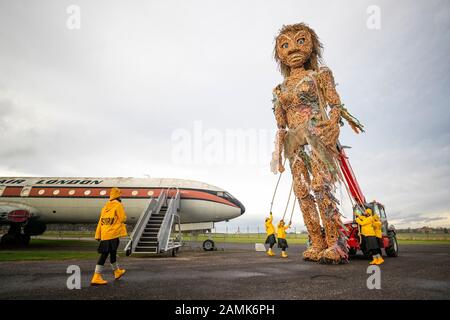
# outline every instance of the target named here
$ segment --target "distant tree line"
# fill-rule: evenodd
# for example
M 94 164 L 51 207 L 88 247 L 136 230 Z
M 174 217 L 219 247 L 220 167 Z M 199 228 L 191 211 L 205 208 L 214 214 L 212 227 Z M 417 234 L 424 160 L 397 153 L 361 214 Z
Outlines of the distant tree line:
M 443 233 L 448 234 L 448 228 L 444 227 L 433 228 L 431 227 L 423 226 L 425 227 L 417 228 L 397 229 L 397 232 L 402 233 Z

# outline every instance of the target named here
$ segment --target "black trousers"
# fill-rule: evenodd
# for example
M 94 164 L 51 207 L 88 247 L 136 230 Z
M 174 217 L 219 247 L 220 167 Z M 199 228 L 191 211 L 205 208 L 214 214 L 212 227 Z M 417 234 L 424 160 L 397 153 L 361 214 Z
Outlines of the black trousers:
M 382 252 L 381 249 L 383 246 L 383 242 L 382 238 L 377 238 L 379 245 L 378 249 L 377 250 L 377 255 L 378 253 L 381 257 L 382 256 Z
M 287 247 L 288 249 L 288 244 L 286 239 L 280 238 L 278 240 L 278 247 L 282 249 L 282 251 L 286 251 Z
M 97 263 L 99 265 L 105 266 L 104 265 L 107 259 L 107 258 L 109 254 L 110 260 L 111 265 L 117 261 L 117 251 L 111 251 L 108 253 L 103 253 L 101 254 Z
M 364 247 L 367 253 L 371 255 L 372 256 L 376 255 L 381 252 L 378 239 L 374 236 L 366 236 L 362 235 L 362 244 Z
M 273 247 L 276 243 L 277 242 L 274 234 L 269 235 L 266 239 L 266 242 L 264 243 L 268 243 L 271 249 L 273 248 Z
M 116 238 L 115 239 L 107 240 L 100 241 L 99 247 L 98 248 L 98 252 L 101 254 L 97 263 L 99 265 L 104 265 L 109 255 L 111 265 L 117 261 L 117 251 L 119 244 L 119 240 L 120 239 Z

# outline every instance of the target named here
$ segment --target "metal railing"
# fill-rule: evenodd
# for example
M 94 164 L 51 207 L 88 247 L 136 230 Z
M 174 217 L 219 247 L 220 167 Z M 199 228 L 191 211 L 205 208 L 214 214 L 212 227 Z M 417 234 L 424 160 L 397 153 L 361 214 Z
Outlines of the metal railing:
M 140 216 L 131 234 L 130 235 L 130 239 L 124 249 L 125 252 L 129 250 L 133 253 L 136 247 L 150 217 L 154 212 L 158 212 L 161 208 L 163 204 L 166 199 L 167 195 L 165 192 L 161 192 L 157 199 L 151 198 L 148 205 L 144 211 Z
M 179 214 L 180 206 L 180 191 L 176 188 L 170 188 L 166 190 L 167 197 L 166 199 L 167 207 L 167 211 L 161 225 L 160 229 L 158 233 L 158 252 L 165 252 L 171 249 L 176 247 L 181 246 L 181 240 L 177 241 L 171 238 L 172 231 L 174 222 L 180 225 L 180 218 Z M 169 193 L 171 189 L 176 190 L 176 194 L 173 197 L 169 198 Z M 177 236 L 181 239 L 181 233 Z

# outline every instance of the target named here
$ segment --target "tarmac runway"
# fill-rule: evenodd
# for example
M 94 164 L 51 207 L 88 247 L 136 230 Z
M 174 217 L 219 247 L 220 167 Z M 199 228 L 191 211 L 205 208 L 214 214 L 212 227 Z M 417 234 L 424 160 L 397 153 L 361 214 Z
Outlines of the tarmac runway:
M 266 256 L 264 252 L 256 252 L 251 244 L 219 244 L 222 248 L 213 252 L 205 252 L 200 249 L 198 244 L 192 244 L 182 249 L 176 257 L 167 256 L 153 257 L 135 257 L 121 258 L 119 262 L 127 271 L 122 279 L 114 282 L 109 264 L 105 266 L 106 271 L 105 278 L 111 282 L 104 287 L 91 287 L 89 284 L 96 261 L 82 260 L 19 262 L 0 262 L 0 299 L 7 299 L 234 299 L 432 299 L 450 299 L 450 245 L 401 245 L 399 258 L 385 258 L 385 264 L 381 266 L 381 289 L 367 289 L 367 278 L 372 275 L 367 273 L 368 261 L 361 257 L 352 259 L 348 265 L 322 265 L 301 260 L 301 253 L 305 247 L 301 245 L 290 245 L 288 258 Z M 69 276 L 66 272 L 68 265 L 78 265 L 81 270 L 81 289 L 69 290 L 65 284 Z

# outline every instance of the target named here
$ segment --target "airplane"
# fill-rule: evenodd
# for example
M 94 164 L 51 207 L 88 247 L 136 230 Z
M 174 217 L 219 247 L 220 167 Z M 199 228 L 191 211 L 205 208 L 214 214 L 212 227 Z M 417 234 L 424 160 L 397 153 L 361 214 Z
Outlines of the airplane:
M 0 225 L 9 225 L 8 233 L 4 234 L 1 239 L 1 244 L 11 245 L 16 244 L 27 245 L 30 241 L 30 236 L 40 235 L 45 232 L 47 224 L 96 224 L 103 206 L 109 198 L 109 192 L 112 187 L 118 187 L 122 193 L 122 200 L 127 216 L 127 224 L 135 224 L 147 206 L 151 198 L 157 198 L 162 191 L 171 188 L 177 188 L 180 192 L 180 221 L 182 231 L 212 229 L 214 222 L 227 221 L 242 215 L 245 211 L 244 205 L 229 193 L 222 189 L 199 181 L 165 178 L 124 178 L 36 177 L 0 177 Z

